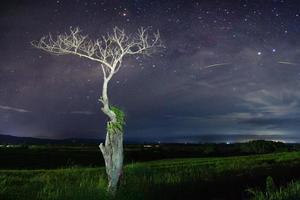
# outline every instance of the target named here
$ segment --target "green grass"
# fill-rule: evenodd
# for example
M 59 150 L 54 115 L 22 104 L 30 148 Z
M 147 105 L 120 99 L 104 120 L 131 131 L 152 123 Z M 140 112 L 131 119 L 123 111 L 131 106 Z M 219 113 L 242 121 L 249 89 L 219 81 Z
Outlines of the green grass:
M 291 181 L 288 185 L 277 188 L 272 178 L 268 177 L 266 181 L 266 187 L 264 191 L 252 189 L 248 189 L 248 191 L 254 196 L 250 199 L 253 200 L 299 200 L 300 198 L 300 181 L 295 181 L 297 182 Z
M 272 176 L 279 179 L 292 178 L 295 177 L 289 177 L 292 171 L 297 172 L 300 166 L 300 152 L 291 152 L 287 153 L 279 153 L 262 155 L 218 158 L 173 159 L 131 164 L 126 166 L 124 175 L 116 198 L 124 200 L 145 199 L 179 199 L 188 198 L 188 195 L 203 195 L 203 199 L 210 199 L 205 197 L 213 195 L 223 195 L 229 193 L 233 199 L 241 196 L 240 192 L 258 183 L 262 184 L 267 176 Z M 0 200 L 30 200 L 34 199 L 41 200 L 72 200 L 83 199 L 87 200 L 100 199 L 109 199 L 109 196 L 105 193 L 106 179 L 104 168 L 78 168 L 70 168 L 50 170 L 0 170 Z M 233 194 L 236 189 L 238 194 Z M 218 190 L 221 194 L 216 194 Z

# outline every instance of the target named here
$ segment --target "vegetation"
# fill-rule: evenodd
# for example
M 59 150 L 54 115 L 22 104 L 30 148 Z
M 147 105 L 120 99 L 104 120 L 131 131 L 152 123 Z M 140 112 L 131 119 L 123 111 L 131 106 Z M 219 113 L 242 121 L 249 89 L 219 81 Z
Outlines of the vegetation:
M 251 141 L 247 143 L 241 144 L 241 151 L 247 153 L 255 153 L 260 154 L 282 151 L 284 151 L 286 148 L 285 144 L 281 142 L 277 142 L 260 140 L 255 140 L 257 141 Z
M 122 132 L 123 134 L 123 128 L 125 124 L 125 114 L 122 110 L 115 106 L 110 106 L 110 109 L 115 113 L 116 117 L 116 121 L 115 123 L 109 122 L 108 126 L 107 128 L 111 130 L 112 133 L 117 132 Z
M 44 169 L 63 168 L 72 166 L 91 167 L 97 167 L 104 166 L 104 162 L 100 152 L 96 145 L 98 143 L 92 144 L 77 144 L 53 145 L 30 145 L 26 144 L 20 145 L 4 145 L 0 150 L 0 158 L 5 161 L 0 164 L 0 169 Z M 145 144 L 125 145 L 125 163 L 131 163 L 139 161 L 147 161 L 172 158 L 184 158 L 207 157 L 217 157 L 244 155 L 260 154 L 264 153 L 281 152 L 300 150 L 299 146 L 295 145 L 290 145 L 276 142 L 262 141 L 252 141 L 254 142 L 235 144 Z
M 247 190 L 254 196 L 250 199 L 255 200 L 299 200 L 300 198 L 300 181 L 293 182 L 293 181 L 288 184 L 287 186 L 283 187 L 276 188 L 272 177 L 268 177 L 266 180 L 266 187 L 265 191 L 263 191 L 251 189 Z
M 264 184 L 266 177 L 271 176 L 276 180 L 286 182 L 300 177 L 299 166 L 300 168 L 300 152 L 287 152 L 285 153 L 279 153 L 260 155 L 228 157 L 224 157 L 177 159 L 171 159 L 131 164 L 126 165 L 125 169 L 125 173 L 120 184 L 120 189 L 116 195 L 116 199 L 188 199 L 195 195 L 197 195 L 203 199 L 221 198 L 232 199 L 240 199 L 250 194 L 244 191 L 246 188 L 258 186 Z M 111 199 L 106 193 L 106 188 L 105 169 L 101 167 L 99 168 L 84 168 L 73 167 L 69 168 L 48 170 L 0 170 L 0 200 L 43 199 L 49 200 L 80 199 Z

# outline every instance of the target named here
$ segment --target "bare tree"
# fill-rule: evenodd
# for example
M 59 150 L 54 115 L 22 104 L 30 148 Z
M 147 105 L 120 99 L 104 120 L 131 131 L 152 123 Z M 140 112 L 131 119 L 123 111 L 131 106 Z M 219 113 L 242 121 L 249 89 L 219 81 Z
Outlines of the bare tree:
M 41 38 L 40 40 L 31 42 L 34 47 L 35 47 L 56 55 L 60 55 L 71 54 L 98 62 L 102 70 L 104 78 L 102 88 L 102 94 L 99 100 L 103 105 L 102 110 L 108 117 L 106 138 L 104 146 L 101 142 L 99 146 L 105 161 L 106 171 L 108 178 L 108 191 L 113 194 L 116 192 L 117 187 L 123 167 L 123 139 L 124 113 L 119 109 L 110 104 L 108 96 L 108 85 L 113 76 L 117 73 L 122 66 L 123 59 L 127 56 L 140 54 L 145 55 L 152 55 L 158 48 L 163 47 L 160 39 L 160 35 L 158 31 L 150 35 L 148 29 L 142 28 L 138 29 L 137 33 L 132 35 L 128 35 L 121 29 L 114 27 L 113 32 L 92 41 L 88 36 L 81 34 L 80 28 L 70 28 L 70 33 L 59 34 L 57 37 L 53 38 L 50 34 Z

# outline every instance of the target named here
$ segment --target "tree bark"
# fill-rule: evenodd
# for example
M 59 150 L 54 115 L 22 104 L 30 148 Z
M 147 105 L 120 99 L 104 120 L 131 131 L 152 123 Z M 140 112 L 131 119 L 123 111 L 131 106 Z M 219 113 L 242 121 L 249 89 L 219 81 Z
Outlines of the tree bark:
M 107 91 L 108 83 L 110 79 L 105 78 L 103 83 L 102 98 L 101 100 L 103 104 L 102 111 L 111 119 L 107 123 L 107 130 L 105 142 L 105 146 L 101 143 L 99 146 L 104 158 L 107 176 L 108 178 L 108 186 L 107 190 L 110 194 L 115 195 L 120 177 L 122 173 L 123 167 L 123 161 L 124 157 L 123 148 L 123 133 L 120 129 L 116 129 L 112 128 L 114 123 L 118 123 L 115 113 L 110 109 L 110 105 L 108 99 Z
M 123 153 L 123 133 L 120 131 L 114 131 L 110 129 L 107 129 L 107 133 L 106 137 L 105 146 L 101 143 L 100 148 L 104 158 L 107 176 L 108 176 L 108 186 L 107 190 L 110 194 L 115 195 L 120 177 L 122 175 L 123 165 L 124 154 Z M 112 122 L 108 122 L 107 126 L 109 126 L 110 125 L 108 124 Z

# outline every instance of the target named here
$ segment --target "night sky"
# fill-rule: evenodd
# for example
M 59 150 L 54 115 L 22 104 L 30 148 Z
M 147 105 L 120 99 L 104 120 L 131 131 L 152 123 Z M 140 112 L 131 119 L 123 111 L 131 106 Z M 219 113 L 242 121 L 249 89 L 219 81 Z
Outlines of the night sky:
M 49 138 L 105 138 L 105 117 L 100 108 L 99 98 L 102 84 L 102 74 L 97 63 L 71 55 L 61 56 L 51 55 L 31 46 L 30 42 L 38 39 L 50 32 L 54 35 L 68 31 L 70 27 L 79 27 L 92 38 L 96 38 L 112 30 L 115 25 L 129 33 L 133 33 L 141 26 L 159 30 L 166 50 L 148 57 L 138 56 L 125 59 L 123 67 L 113 79 L 110 85 L 109 92 L 112 103 L 121 107 L 127 114 L 127 123 L 125 136 L 126 140 L 153 141 L 196 142 L 202 139 L 218 135 L 229 142 L 234 135 L 239 135 L 243 138 L 258 136 L 295 142 L 300 136 L 300 2 L 296 0 L 238 0 L 234 1 L 214 0 L 193 1 L 189 0 L 105 0 L 52 0 L 43 1 L 39 0 L 1 1 L 0 16 L 0 134 Z

